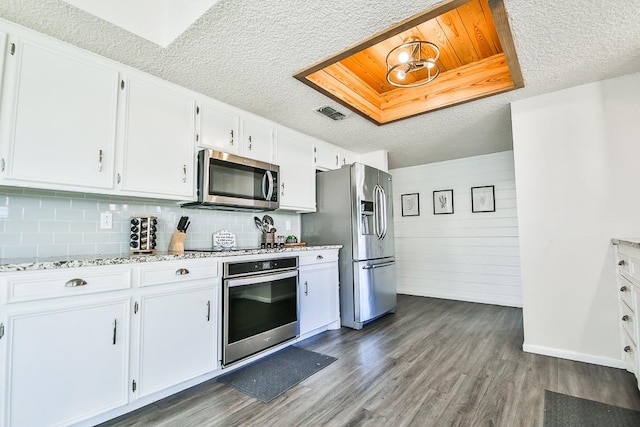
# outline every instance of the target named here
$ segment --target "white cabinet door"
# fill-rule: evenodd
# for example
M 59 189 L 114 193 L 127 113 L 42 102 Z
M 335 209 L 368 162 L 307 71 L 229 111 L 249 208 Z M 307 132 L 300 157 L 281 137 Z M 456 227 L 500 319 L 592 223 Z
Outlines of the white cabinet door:
M 123 148 L 124 152 L 122 168 L 122 190 L 134 195 L 154 195 L 168 199 L 181 199 L 193 197 L 194 191 L 193 185 L 195 124 L 195 99 L 185 93 L 146 79 L 132 77 L 125 83 L 126 99 Z
M 8 37 L 7 33 L 0 30 L 0 100 L 1 98 L 4 79 L 5 57 L 7 53 L 7 49 Z
M 10 147 L 6 165 L 6 178 L 46 184 L 62 184 L 73 190 L 81 190 L 85 187 L 111 189 L 113 185 L 114 150 L 116 137 L 116 115 L 119 74 L 116 70 L 86 55 L 69 51 L 70 47 L 54 47 L 26 39 L 17 40 L 15 55 L 8 57 L 7 63 L 13 61 L 15 80 L 12 84 L 12 95 L 3 108 L 10 108 Z
M 239 115 L 231 111 L 227 111 L 222 107 L 209 102 L 202 102 L 199 107 L 199 132 L 197 138 L 197 144 L 202 147 L 210 148 L 233 154 L 239 154 L 240 143 L 239 132 Z
M 5 338 L 9 340 L 8 347 L 8 382 L 7 389 L 8 409 L 7 426 L 66 425 L 83 420 L 127 403 L 129 322 L 127 318 L 129 299 L 34 313 L 10 315 Z
M 347 150 L 340 150 L 339 154 L 340 164 L 340 168 L 344 165 L 349 165 L 357 161 L 357 155 Z
M 283 131 L 278 133 L 277 142 L 277 163 L 280 167 L 280 208 L 299 211 L 315 211 L 315 171 L 313 159 L 313 145 L 302 137 L 290 132 Z
M 300 267 L 300 335 L 329 324 L 337 320 L 339 316 L 338 293 L 338 266 L 337 262 L 331 262 Z
M 269 163 L 273 163 L 273 136 L 274 130 L 272 126 L 264 122 L 248 118 L 243 119 L 243 135 L 242 146 L 243 144 L 242 156 Z
M 340 155 L 340 150 L 336 147 L 330 144 L 324 143 L 317 143 L 314 147 L 314 155 L 315 165 L 317 169 L 326 170 L 331 170 L 340 168 L 341 164 Z
M 140 310 L 141 319 L 140 328 L 140 360 L 139 397 L 144 396 L 214 370 L 217 366 L 217 288 L 209 287 L 207 289 L 185 290 L 178 289 L 168 293 L 149 294 L 141 297 Z

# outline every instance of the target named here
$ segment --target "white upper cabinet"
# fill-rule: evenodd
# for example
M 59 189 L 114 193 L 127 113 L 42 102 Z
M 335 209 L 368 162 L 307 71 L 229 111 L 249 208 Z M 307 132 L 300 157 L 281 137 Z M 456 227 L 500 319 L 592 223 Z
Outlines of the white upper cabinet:
M 313 153 L 313 144 L 307 136 L 282 129 L 277 135 L 277 163 L 280 167 L 279 187 L 280 208 L 299 211 L 315 211 L 315 173 Z
M 79 52 L 75 49 L 60 43 L 43 40 L 38 41 L 25 37 L 16 37 L 6 54 L 6 82 L 2 108 L 9 111 L 3 114 L 3 126 L 9 126 L 1 133 L 8 138 L 8 145 L 4 147 L 2 159 L 5 170 L 5 178 L 29 182 L 68 186 L 72 189 L 94 188 L 109 189 L 113 187 L 114 150 L 116 137 L 116 116 L 119 74 L 109 63 Z
M 239 134 L 240 122 L 240 118 L 238 114 L 230 109 L 218 104 L 208 101 L 202 101 L 199 106 L 199 131 L 197 135 L 197 146 L 209 148 L 233 154 L 240 154 L 240 139 Z
M 337 147 L 330 144 L 319 141 L 314 146 L 314 159 L 316 168 L 322 170 L 328 170 L 339 169 L 341 166 L 341 160 L 340 149 Z
M 269 163 L 273 163 L 273 151 L 274 129 L 272 123 L 255 118 L 244 117 L 242 121 L 242 156 Z
M 194 193 L 194 179 L 195 100 L 188 92 L 174 89 L 167 84 L 160 84 L 151 79 L 135 76 L 125 80 L 125 109 L 122 168 L 117 174 L 117 180 L 121 180 L 121 190 L 144 195 L 155 194 L 167 199 L 178 199 L 191 198 Z
M 7 50 L 8 37 L 7 33 L 0 30 L 0 99 L 1 99 L 3 83 L 4 79 L 4 71 L 5 57 Z

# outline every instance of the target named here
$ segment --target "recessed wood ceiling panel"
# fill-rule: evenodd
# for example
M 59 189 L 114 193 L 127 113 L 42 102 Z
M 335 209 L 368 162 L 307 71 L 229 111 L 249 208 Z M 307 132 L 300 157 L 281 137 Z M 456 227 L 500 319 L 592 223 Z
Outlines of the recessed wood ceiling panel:
M 380 125 L 430 111 L 491 95 L 523 86 L 516 55 L 502 0 L 450 0 L 405 21 L 381 34 L 376 35 L 358 45 L 297 73 L 294 77 L 327 95 L 366 118 Z M 425 40 L 435 44 L 440 50 L 438 63 L 441 73 L 433 82 L 414 88 L 397 88 L 386 81 L 386 58 L 390 51 L 400 44 L 413 39 Z M 403 82 L 412 83 L 420 80 L 421 76 L 416 73 L 409 73 Z M 501 19 L 494 20 L 496 14 Z

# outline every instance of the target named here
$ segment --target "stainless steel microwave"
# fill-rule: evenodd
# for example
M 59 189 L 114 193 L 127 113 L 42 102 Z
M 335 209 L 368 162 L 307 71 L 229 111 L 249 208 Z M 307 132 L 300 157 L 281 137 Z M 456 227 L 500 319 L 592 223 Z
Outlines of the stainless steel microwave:
M 197 167 L 197 202 L 182 203 L 182 207 L 232 210 L 261 211 L 274 210 L 279 207 L 278 180 L 279 166 L 210 149 L 205 149 L 198 152 Z

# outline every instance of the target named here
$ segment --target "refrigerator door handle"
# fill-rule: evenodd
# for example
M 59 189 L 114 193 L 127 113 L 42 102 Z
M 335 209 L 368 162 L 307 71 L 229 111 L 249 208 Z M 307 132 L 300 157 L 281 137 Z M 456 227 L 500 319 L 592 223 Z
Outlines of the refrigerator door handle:
M 363 266 L 362 269 L 366 270 L 384 267 L 389 266 L 395 264 L 395 261 L 390 261 L 392 262 L 389 262 L 377 264 Z
M 374 188 L 375 212 L 376 234 L 379 240 L 384 239 L 385 229 L 385 209 L 384 204 L 385 202 L 382 196 L 383 190 L 381 186 L 378 183 Z
M 376 236 L 380 239 L 380 212 L 378 193 L 378 187 L 377 184 L 374 188 L 374 198 L 373 196 L 374 207 L 373 211 L 374 215 L 374 232 Z
M 379 186 L 380 197 L 381 199 L 382 222 L 383 226 L 381 239 L 384 239 L 386 236 L 388 228 L 387 211 L 387 205 L 386 194 L 383 187 Z

